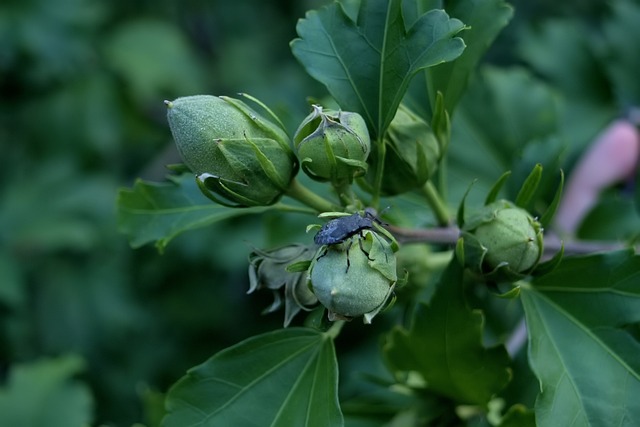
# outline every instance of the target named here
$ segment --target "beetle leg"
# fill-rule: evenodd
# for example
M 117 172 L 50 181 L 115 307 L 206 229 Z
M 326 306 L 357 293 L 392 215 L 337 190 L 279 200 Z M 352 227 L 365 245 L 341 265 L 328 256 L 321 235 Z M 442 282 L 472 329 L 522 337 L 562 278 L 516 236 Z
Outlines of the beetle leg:
M 351 239 L 346 249 L 347 267 L 346 266 L 345 274 L 348 273 L 350 266 L 350 262 L 349 255 L 350 249 L 353 243 L 353 239 Z
M 316 261 L 323 257 L 327 254 L 328 250 L 328 249 L 327 245 L 324 245 L 324 249 L 323 253 L 316 258 Z

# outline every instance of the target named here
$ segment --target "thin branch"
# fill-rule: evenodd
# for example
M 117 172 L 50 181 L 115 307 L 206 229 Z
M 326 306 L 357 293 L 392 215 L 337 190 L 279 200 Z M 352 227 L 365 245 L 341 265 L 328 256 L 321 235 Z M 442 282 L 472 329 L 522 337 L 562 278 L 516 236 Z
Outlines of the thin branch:
M 427 229 L 414 229 L 399 227 L 390 225 L 385 227 L 391 232 L 399 243 L 403 244 L 420 243 L 443 244 L 455 245 L 460 235 L 460 231 L 456 226 L 446 227 L 439 227 Z M 544 245 L 544 249 L 545 255 L 555 253 L 561 248 L 564 242 L 564 252 L 568 255 L 576 255 L 600 252 L 606 252 L 630 248 L 631 246 L 622 242 L 600 241 L 567 240 L 563 242 L 560 238 L 555 235 L 551 234 L 545 236 Z M 634 249 L 640 252 L 640 247 L 635 246 Z

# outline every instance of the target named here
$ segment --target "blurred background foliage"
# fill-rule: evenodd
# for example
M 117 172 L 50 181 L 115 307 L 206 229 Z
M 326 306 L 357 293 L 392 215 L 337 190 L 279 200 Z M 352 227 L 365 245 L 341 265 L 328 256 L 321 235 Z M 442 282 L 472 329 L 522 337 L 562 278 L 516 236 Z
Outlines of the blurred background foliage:
M 304 231 L 305 222 L 284 224 L 278 214 L 241 218 L 179 237 L 160 255 L 151 245 L 134 251 L 116 229 L 114 200 L 118 187 L 131 185 L 136 176 L 160 182 L 166 173 L 165 165 L 178 161 L 166 122 L 163 100 L 200 93 L 220 94 L 251 93 L 271 106 L 292 132 L 308 111 L 305 96 L 323 97 L 325 90 L 307 76 L 290 54 L 288 42 L 295 37 L 296 20 L 326 1 L 279 0 L 191 1 L 5 0 L 0 7 L 0 335 L 0 424 L 16 426 L 159 425 L 163 392 L 188 369 L 219 350 L 252 335 L 281 326 L 282 317 L 259 315 L 270 302 L 270 295 L 248 295 L 247 256 L 252 246 L 272 245 L 294 228 Z M 498 175 L 508 168 L 525 172 L 544 152 L 553 165 L 562 150 L 565 169 L 598 131 L 627 107 L 640 104 L 639 56 L 640 6 L 632 0 L 605 2 L 516 0 L 514 19 L 487 55 L 486 67 L 460 107 L 460 138 L 485 138 L 492 144 L 505 133 L 499 120 L 487 116 L 527 97 L 520 92 L 534 90 L 526 104 L 549 115 L 514 118 L 537 142 L 517 158 L 478 160 L 474 152 L 452 149 L 452 168 L 466 188 L 474 174 Z M 344 341 L 356 346 L 362 326 L 354 324 Z M 464 132 L 486 123 L 483 133 Z M 357 353 L 343 364 L 347 369 L 357 360 Z M 373 341 L 357 350 L 372 349 Z M 561 135 L 560 149 L 553 141 Z

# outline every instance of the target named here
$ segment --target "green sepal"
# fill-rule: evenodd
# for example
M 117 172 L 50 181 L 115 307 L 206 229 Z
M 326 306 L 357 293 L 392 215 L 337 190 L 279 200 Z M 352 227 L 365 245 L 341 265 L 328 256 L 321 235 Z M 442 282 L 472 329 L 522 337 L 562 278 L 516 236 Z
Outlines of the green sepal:
M 559 205 L 563 191 L 564 181 L 564 172 L 560 169 L 560 183 L 559 183 L 551 203 L 547 209 L 541 217 L 539 221 L 542 227 L 546 228 L 549 225 L 555 214 Z
M 515 200 L 516 206 L 527 209 L 531 202 L 540 182 L 543 168 L 541 164 L 536 164 L 529 175 L 526 179 L 522 185 L 520 190 Z
M 539 264 L 535 269 L 532 274 L 534 276 L 542 276 L 550 273 L 554 271 L 560 264 L 563 258 L 564 252 L 564 243 L 562 243 L 560 250 L 550 259 L 546 261 Z
M 310 266 L 312 262 L 311 260 L 307 260 L 303 261 L 300 261 L 293 263 L 289 265 L 285 268 L 286 271 L 292 273 L 303 272 L 309 269 Z
M 507 179 L 511 175 L 511 171 L 507 171 L 501 175 L 501 176 L 495 183 L 489 192 L 485 200 L 484 204 L 487 205 L 492 203 L 496 200 L 499 193 Z

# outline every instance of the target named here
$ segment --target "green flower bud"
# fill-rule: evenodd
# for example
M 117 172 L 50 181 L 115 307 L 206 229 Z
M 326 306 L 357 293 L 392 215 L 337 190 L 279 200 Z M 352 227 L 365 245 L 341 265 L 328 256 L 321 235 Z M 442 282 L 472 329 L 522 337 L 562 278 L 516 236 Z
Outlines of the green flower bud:
M 326 110 L 319 106 L 313 106 L 313 111 L 302 123 L 294 136 L 294 145 L 303 171 L 313 179 L 321 181 L 329 181 L 335 186 L 340 186 L 351 183 L 355 177 L 363 175 L 367 169 L 366 160 L 370 151 L 370 139 L 364 119 L 357 113 Z
M 201 95 L 179 98 L 171 102 L 165 101 L 168 108 L 168 121 L 179 152 L 184 162 L 197 176 L 197 182 L 205 195 L 215 201 L 224 205 L 238 207 L 271 205 L 280 198 L 297 172 L 297 164 L 286 133 L 277 125 L 261 116 L 243 102 L 233 98 Z
M 465 254 L 469 253 L 481 254 L 469 258 L 473 267 L 487 273 L 496 272 L 500 269 L 515 279 L 519 275 L 529 273 L 538 263 L 543 251 L 543 240 L 542 227 L 527 211 L 505 200 L 500 200 L 485 206 L 474 216 L 472 221 L 465 225 L 463 232 Z
M 437 168 L 442 155 L 442 148 L 429 124 L 401 103 L 392 121 L 384 138 L 384 142 L 386 146 L 382 187 L 383 194 L 394 195 L 410 191 L 423 186 Z M 378 154 L 374 147 L 369 160 L 370 165 L 376 163 Z M 374 178 L 373 174 L 369 174 L 368 179 L 371 183 Z
M 374 316 L 386 306 L 397 281 L 396 268 L 396 259 L 390 243 L 372 230 L 364 230 L 361 236 L 357 235 L 339 244 L 322 246 L 310 268 L 310 279 L 312 290 L 318 299 L 329 311 L 329 319 L 350 319 L 363 315 L 365 323 L 370 323 Z
M 267 289 L 272 291 L 274 295 L 274 302 L 263 313 L 269 313 L 279 309 L 283 303 L 281 292 L 284 294 L 285 317 L 284 326 L 288 326 L 295 315 L 302 310 L 308 310 L 319 301 L 307 286 L 308 276 L 307 272 L 290 272 L 285 269 L 290 265 L 300 261 L 310 261 L 315 249 L 302 245 L 294 244 L 267 251 L 255 250 L 249 255 L 249 270 L 250 288 L 247 294 L 262 289 Z

